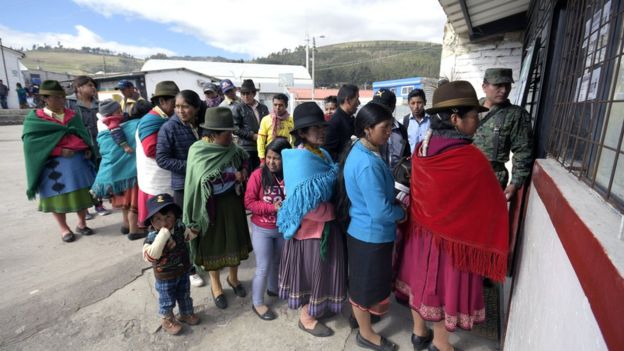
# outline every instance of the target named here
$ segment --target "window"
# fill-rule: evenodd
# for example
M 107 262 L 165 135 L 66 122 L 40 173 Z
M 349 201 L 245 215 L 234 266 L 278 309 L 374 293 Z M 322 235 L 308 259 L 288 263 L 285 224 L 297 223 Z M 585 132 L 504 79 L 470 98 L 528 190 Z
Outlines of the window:
M 548 153 L 622 211 L 624 207 L 624 148 L 622 144 L 624 119 L 624 68 L 621 64 L 624 45 L 622 41 L 623 36 L 622 15 L 623 6 L 619 1 L 603 0 L 593 1 L 569 1 L 566 11 L 570 14 L 567 18 L 563 35 L 563 48 L 561 57 L 553 59 L 553 68 L 558 70 L 555 83 L 550 85 L 554 88 L 553 115 L 548 144 Z
M 405 86 L 401 88 L 401 96 L 407 96 L 413 89 L 414 91 L 414 86 Z

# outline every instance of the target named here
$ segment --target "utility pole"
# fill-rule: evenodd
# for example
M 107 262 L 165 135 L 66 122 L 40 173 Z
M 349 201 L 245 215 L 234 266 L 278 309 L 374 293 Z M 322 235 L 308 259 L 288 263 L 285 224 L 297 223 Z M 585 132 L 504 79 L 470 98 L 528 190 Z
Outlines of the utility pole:
M 315 98 L 315 56 L 316 46 L 315 41 L 316 37 L 313 36 L 312 39 L 313 44 L 312 53 L 312 71 L 311 75 L 312 79 L 312 91 L 311 98 L 313 102 Z M 320 35 L 318 39 L 325 38 L 325 36 L 324 35 Z
M 307 31 L 306 32 L 306 37 L 305 42 L 306 40 L 306 45 L 305 50 L 306 48 L 305 55 L 306 53 L 305 62 L 306 71 L 307 69 L 310 74 L 309 65 L 309 35 Z

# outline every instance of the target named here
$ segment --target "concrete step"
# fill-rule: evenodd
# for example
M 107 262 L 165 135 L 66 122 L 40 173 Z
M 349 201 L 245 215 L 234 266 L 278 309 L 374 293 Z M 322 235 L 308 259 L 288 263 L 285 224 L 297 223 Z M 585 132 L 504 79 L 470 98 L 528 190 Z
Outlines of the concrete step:
M 0 109 L 0 125 L 18 125 L 22 124 L 27 114 L 30 113 L 31 109 Z

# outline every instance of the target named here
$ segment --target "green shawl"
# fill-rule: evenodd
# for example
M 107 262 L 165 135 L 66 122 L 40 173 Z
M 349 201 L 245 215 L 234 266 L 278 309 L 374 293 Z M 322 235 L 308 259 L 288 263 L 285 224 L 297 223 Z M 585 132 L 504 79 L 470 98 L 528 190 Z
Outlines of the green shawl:
M 205 233 L 210 225 L 210 221 L 206 205 L 211 196 L 211 185 L 208 183 L 221 177 L 222 171 L 227 167 L 232 166 L 238 169 L 242 166 L 244 160 L 250 156 L 245 151 L 233 143 L 228 146 L 224 146 L 199 140 L 190 147 L 188 155 L 184 191 L 183 214 L 183 221 L 186 226 L 190 228 L 199 229 L 201 234 Z
M 22 137 L 25 160 L 27 181 L 27 196 L 29 200 L 34 199 L 37 191 L 40 175 L 50 154 L 65 135 L 70 134 L 74 134 L 78 136 L 90 147 L 93 154 L 94 154 L 92 143 L 88 132 L 84 126 L 80 118 L 76 117 L 72 118 L 66 126 L 37 117 L 36 110 L 32 110 L 26 117 L 23 124 L 23 132 Z M 66 114 L 70 111 L 66 110 Z

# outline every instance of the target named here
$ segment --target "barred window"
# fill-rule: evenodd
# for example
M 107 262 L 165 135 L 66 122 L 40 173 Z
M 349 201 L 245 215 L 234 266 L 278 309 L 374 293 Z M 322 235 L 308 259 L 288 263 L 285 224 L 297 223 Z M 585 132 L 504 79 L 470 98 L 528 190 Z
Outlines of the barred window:
M 565 167 L 597 191 L 607 200 L 621 210 L 624 210 L 624 147 L 622 143 L 624 128 L 624 68 L 621 64 L 624 47 L 622 40 L 624 31 L 622 11 L 624 7 L 619 1 L 603 0 L 593 1 L 568 1 L 566 10 L 563 48 L 561 58 L 554 65 L 558 71 L 555 89 L 553 115 L 547 152 Z

